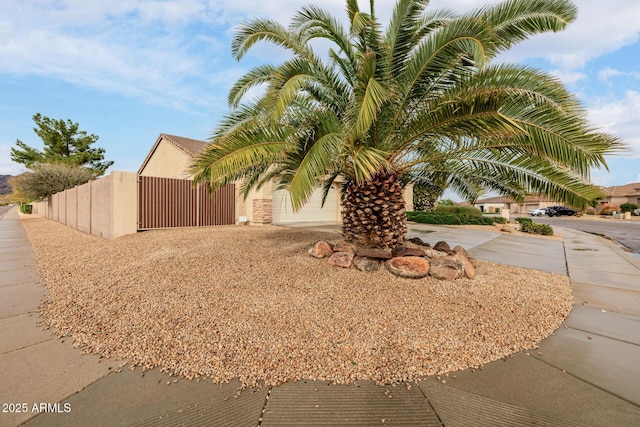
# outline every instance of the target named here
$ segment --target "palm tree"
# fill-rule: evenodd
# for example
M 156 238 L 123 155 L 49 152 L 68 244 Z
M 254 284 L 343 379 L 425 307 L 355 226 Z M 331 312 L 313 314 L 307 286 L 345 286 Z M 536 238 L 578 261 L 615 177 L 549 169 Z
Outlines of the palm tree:
M 475 200 L 480 192 L 489 190 L 518 199 L 529 193 L 541 194 L 580 207 L 600 193 L 589 181 L 590 167 L 606 167 L 605 156 L 621 148 L 620 141 L 589 126 L 581 104 L 556 78 L 528 66 L 490 63 L 497 55 L 533 34 L 561 30 L 576 17 L 576 7 L 568 0 L 510 0 L 460 15 L 444 10 L 428 11 L 428 0 L 398 0 L 387 28 L 383 28 L 375 17 L 373 0 L 368 14 L 360 10 L 357 0 L 346 0 L 349 27 L 315 5 L 300 8 L 287 28 L 271 20 L 258 19 L 239 27 L 231 47 L 238 61 L 258 42 L 271 42 L 288 50 L 292 56 L 279 65 L 259 65 L 240 78 L 228 94 L 233 109 L 213 135 L 209 145 L 192 166 L 196 182 L 205 182 L 212 189 L 239 180 L 244 194 L 274 179 L 278 189 L 288 189 L 294 210 L 302 207 L 320 183 L 326 195 L 337 177 L 343 177 L 343 233 L 346 239 L 369 247 L 393 247 L 403 241 L 407 228 L 402 186 L 412 181 L 441 189 L 449 187 L 468 200 Z M 333 45 L 325 56 L 318 55 L 310 45 L 318 38 Z M 263 90 L 257 98 L 245 100 L 248 90 Z

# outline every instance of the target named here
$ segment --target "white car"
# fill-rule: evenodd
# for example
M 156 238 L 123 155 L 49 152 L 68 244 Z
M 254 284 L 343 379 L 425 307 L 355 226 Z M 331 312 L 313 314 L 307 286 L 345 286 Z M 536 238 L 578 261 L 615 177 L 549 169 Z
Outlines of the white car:
M 546 209 L 544 208 L 535 208 L 537 209 L 532 209 L 528 211 L 528 214 L 531 216 L 542 216 L 546 214 Z

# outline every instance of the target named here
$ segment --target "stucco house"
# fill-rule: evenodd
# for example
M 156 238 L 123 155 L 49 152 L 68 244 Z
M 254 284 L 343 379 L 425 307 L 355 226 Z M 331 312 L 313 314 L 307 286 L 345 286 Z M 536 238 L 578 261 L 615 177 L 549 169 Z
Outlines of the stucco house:
M 640 182 L 635 182 L 620 186 L 604 187 L 603 190 L 605 192 L 606 196 L 601 204 L 609 203 L 620 206 L 622 204 L 628 203 L 640 206 Z
M 285 190 L 276 190 L 273 182 L 269 182 L 259 190 L 252 190 L 246 199 L 239 193 L 236 185 L 236 217 L 243 216 L 252 224 L 278 224 L 298 222 L 341 222 L 341 208 L 339 192 L 340 181 L 336 180 L 331 188 L 323 207 L 322 202 L 322 192 L 320 187 L 314 192 L 306 205 L 297 212 L 293 212 L 288 194 Z M 137 172 L 141 176 L 147 176 L 182 179 L 192 179 L 188 171 L 192 161 L 205 147 L 208 142 L 167 134 L 160 134 Z M 405 202 L 409 211 L 413 209 L 413 195 L 412 186 L 407 186 L 405 190 Z
M 486 198 L 477 200 L 474 206 L 483 212 L 488 213 L 497 212 L 505 209 L 509 209 L 510 214 L 526 214 L 529 210 L 539 208 L 545 208 L 550 206 L 561 205 L 559 202 L 543 197 L 531 196 L 525 197 L 523 203 L 519 203 L 507 197 L 500 196 L 496 197 Z

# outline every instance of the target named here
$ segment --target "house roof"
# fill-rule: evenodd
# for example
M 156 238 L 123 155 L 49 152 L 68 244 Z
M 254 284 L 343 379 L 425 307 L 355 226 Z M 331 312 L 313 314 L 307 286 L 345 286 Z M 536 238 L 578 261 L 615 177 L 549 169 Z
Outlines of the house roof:
M 482 199 L 477 200 L 475 204 L 482 204 L 501 203 L 510 203 L 514 201 L 506 197 L 500 196 L 497 197 L 494 197 Z
M 159 144 L 163 139 L 190 157 L 195 158 L 199 153 L 203 151 L 208 142 L 167 134 L 160 134 L 156 141 L 141 165 L 137 173 L 141 173 L 144 169 L 156 150 Z
M 183 151 L 187 154 L 194 158 L 203 151 L 205 147 L 208 143 L 204 141 L 181 137 L 179 136 L 164 134 L 160 134 L 160 138 L 164 137 L 167 141 L 171 143 L 179 149 Z
M 604 189 L 608 196 L 613 197 L 619 197 L 640 196 L 640 181 L 635 183 L 630 183 L 622 186 L 618 186 L 606 187 Z

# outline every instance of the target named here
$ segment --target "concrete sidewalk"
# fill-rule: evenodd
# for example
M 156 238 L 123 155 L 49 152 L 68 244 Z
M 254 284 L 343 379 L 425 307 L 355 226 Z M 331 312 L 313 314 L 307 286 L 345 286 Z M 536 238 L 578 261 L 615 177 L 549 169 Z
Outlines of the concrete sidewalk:
M 336 386 L 323 382 L 291 382 L 278 387 L 237 391 L 239 383 L 221 385 L 170 378 L 156 370 L 142 374 L 139 370 L 118 372 L 117 365 L 74 350 L 67 339 L 58 339 L 37 327 L 36 307 L 47 294 L 38 281 L 32 249 L 14 209 L 0 220 L 0 393 L 2 407 L 0 427 L 25 423 L 30 426 L 83 425 L 239 425 L 341 425 L 492 426 L 547 425 L 638 426 L 640 418 L 640 262 L 606 239 L 570 230 L 561 230 L 565 242 L 480 231 L 421 225 L 411 226 L 409 234 L 433 243 L 439 240 L 462 245 L 476 258 L 571 275 L 576 304 L 565 325 L 541 343 L 537 351 L 517 353 L 504 361 L 492 362 L 480 370 L 467 370 L 439 378 L 430 377 L 410 387 L 383 387 L 364 381 L 352 386 Z M 15 404 L 26 404 L 26 411 L 17 413 Z M 336 229 L 326 224 L 315 224 L 323 230 Z

